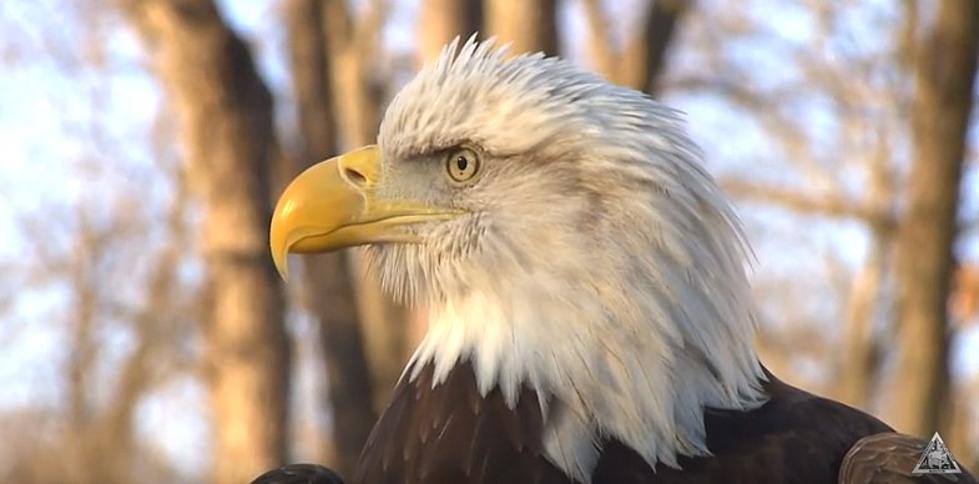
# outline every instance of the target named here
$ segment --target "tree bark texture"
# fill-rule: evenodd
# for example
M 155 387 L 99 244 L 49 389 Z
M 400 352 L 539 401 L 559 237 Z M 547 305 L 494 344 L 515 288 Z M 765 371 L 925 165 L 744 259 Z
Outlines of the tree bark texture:
M 938 430 L 948 391 L 948 325 L 947 308 L 953 263 L 953 244 L 956 234 L 956 212 L 958 204 L 966 131 L 972 104 L 979 32 L 979 3 L 975 0 L 949 0 L 937 3 L 939 10 L 933 25 L 926 33 L 915 53 L 915 90 L 911 109 L 912 163 L 908 184 L 907 212 L 901 224 L 897 246 L 897 273 L 900 352 L 895 377 L 898 383 L 892 422 L 898 430 L 925 437 Z
M 442 47 L 458 35 L 464 40 L 479 30 L 482 22 L 482 6 L 480 0 L 423 0 L 421 4 L 417 32 L 419 65 L 436 58 L 441 51 Z
M 501 43 L 511 43 L 509 53 L 513 55 L 530 52 L 543 52 L 549 56 L 559 55 L 558 43 L 559 39 L 556 14 L 557 10 L 557 0 L 484 0 L 486 29 L 490 35 L 496 36 Z
M 225 24 L 212 0 L 150 0 L 123 3 L 125 13 L 149 46 L 154 65 L 178 113 L 190 184 L 203 212 L 200 245 L 206 268 L 209 314 L 204 315 L 205 367 L 214 430 L 212 483 L 245 483 L 261 472 L 281 464 L 286 456 L 288 398 L 290 391 L 290 347 L 283 321 L 283 294 L 268 252 L 268 224 L 271 213 L 271 175 L 277 149 L 273 131 L 272 96 L 258 75 L 246 44 Z
M 617 82 L 625 86 L 643 91 L 655 98 L 659 93 L 659 82 L 666 64 L 667 54 L 675 39 L 679 23 L 691 7 L 693 0 L 655 0 L 649 10 L 644 23 L 640 25 L 639 30 L 627 41 L 623 54 L 623 60 L 620 65 Z

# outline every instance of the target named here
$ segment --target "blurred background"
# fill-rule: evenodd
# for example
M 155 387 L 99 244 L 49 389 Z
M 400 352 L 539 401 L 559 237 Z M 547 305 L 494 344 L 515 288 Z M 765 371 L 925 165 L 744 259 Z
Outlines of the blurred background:
M 938 429 L 960 464 L 979 471 L 979 130 L 975 123 L 976 0 L 698 0 L 5 0 L 0 3 L 0 458 L 0 481 L 33 483 L 242 482 L 285 461 L 325 461 L 346 475 L 425 323 L 418 315 L 387 300 L 363 271 L 358 252 L 298 258 L 290 285 L 278 281 L 265 242 L 272 203 L 288 179 L 315 161 L 372 141 L 386 102 L 447 40 L 476 31 L 512 42 L 512 49 L 560 55 L 683 110 L 714 174 L 737 205 L 757 254 L 752 279 L 763 316 L 758 342 L 766 365 L 787 381 L 880 415 L 899 430 L 927 437 Z

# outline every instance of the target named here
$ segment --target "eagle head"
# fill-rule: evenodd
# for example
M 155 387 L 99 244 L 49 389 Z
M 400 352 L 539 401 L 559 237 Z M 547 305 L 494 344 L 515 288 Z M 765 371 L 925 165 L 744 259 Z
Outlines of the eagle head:
M 546 419 L 544 442 L 547 457 L 569 475 L 585 481 L 595 463 L 599 437 L 614 437 L 638 450 L 648 462 L 676 465 L 676 456 L 705 454 L 704 407 L 745 410 L 765 400 L 759 383 L 764 377 L 751 343 L 756 320 L 746 275 L 747 245 L 731 206 L 700 163 L 700 151 L 687 135 L 681 114 L 635 91 L 615 86 L 564 61 L 539 54 L 509 57 L 491 41 L 459 43 L 456 39 L 396 95 L 383 117 L 377 143 L 311 167 L 288 186 L 275 209 L 270 233 L 273 259 L 284 274 L 288 252 L 318 252 L 365 244 L 370 265 L 390 293 L 428 308 L 430 327 L 402 378 L 414 378 L 425 364 L 433 364 L 436 386 L 461 361 L 471 362 L 481 392 L 499 388 L 512 406 L 525 385 L 536 391 Z

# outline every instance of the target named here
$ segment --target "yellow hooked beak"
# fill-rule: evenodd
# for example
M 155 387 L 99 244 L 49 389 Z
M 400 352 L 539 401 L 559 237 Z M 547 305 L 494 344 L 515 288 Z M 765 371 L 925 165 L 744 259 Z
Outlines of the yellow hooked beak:
M 380 153 L 376 146 L 371 145 L 319 163 L 309 168 L 294 179 L 287 187 L 277 202 L 270 225 L 270 249 L 275 266 L 284 279 L 288 273 L 287 256 L 290 252 L 301 253 L 325 252 L 362 244 L 391 242 L 418 242 L 416 238 L 402 228 L 407 224 L 450 218 L 461 211 L 429 206 L 423 203 L 404 200 L 380 200 L 375 195 L 380 173 Z

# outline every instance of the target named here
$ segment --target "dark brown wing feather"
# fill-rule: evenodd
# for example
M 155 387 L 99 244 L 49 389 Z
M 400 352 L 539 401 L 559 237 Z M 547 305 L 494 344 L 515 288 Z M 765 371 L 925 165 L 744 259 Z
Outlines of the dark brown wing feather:
M 842 459 L 847 450 L 863 436 L 891 430 L 886 425 L 869 415 L 839 403 L 815 396 L 785 384 L 769 374 L 769 382 L 764 385 L 771 400 L 753 412 L 735 412 L 708 409 L 705 414 L 708 447 L 714 455 L 694 458 L 684 457 L 679 460 L 681 470 L 659 465 L 654 472 L 642 463 L 638 455 L 620 443 L 612 442 L 607 444 L 594 477 L 594 483 L 648 484 L 653 483 L 729 483 L 733 484 L 778 483 L 814 483 L 835 484 Z
M 432 388 L 432 365 L 425 367 L 414 382 L 401 382 L 364 448 L 353 482 L 359 484 L 572 484 L 571 480 L 544 458 L 541 440 L 543 421 L 536 393 L 525 387 L 514 410 L 507 407 L 498 388 L 483 397 L 478 392 L 472 367 L 466 362 L 453 369 L 444 383 Z M 766 483 L 837 484 L 844 455 L 863 437 L 894 431 L 875 418 L 840 403 L 818 397 L 787 385 L 770 375 L 765 387 L 770 399 L 766 404 L 751 413 L 706 409 L 705 422 L 710 456 L 680 458 L 681 470 L 659 465 L 654 470 L 632 449 L 612 438 L 599 442 L 602 452 L 592 478 L 592 484 L 696 484 L 701 483 L 762 484 Z M 872 462 L 880 457 L 858 453 L 857 457 Z M 846 484 L 862 482 L 856 473 Z
M 391 402 L 372 432 L 361 456 L 353 482 L 369 484 L 492 484 L 515 483 L 538 484 L 571 484 L 566 477 L 542 457 L 542 418 L 536 394 L 525 387 L 514 410 L 508 409 L 498 388 L 483 397 L 478 393 L 472 368 L 467 364 L 455 368 L 443 383 L 432 389 L 432 366 L 427 366 L 415 381 L 399 383 Z
M 915 476 L 911 474 L 927 445 L 927 441 L 907 435 L 892 432 L 873 435 L 860 439 L 847 453 L 841 466 L 839 480 L 840 484 L 880 484 L 943 483 L 976 484 L 976 480 L 963 469 L 961 474 L 928 474 Z

